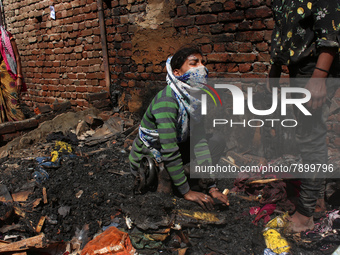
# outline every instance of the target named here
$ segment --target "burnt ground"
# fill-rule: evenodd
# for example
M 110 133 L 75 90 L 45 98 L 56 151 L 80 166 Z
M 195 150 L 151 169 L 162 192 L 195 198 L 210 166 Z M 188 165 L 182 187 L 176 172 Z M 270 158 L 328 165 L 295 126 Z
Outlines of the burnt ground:
M 16 224 L 13 229 L 0 234 L 0 240 L 7 235 L 14 235 L 11 241 L 15 241 L 37 235 L 34 228 L 42 216 L 46 216 L 42 231 L 50 243 L 57 242 L 68 242 L 88 223 L 89 229 L 85 234 L 89 240 L 102 231 L 105 226 L 112 224 L 129 233 L 134 245 L 140 254 L 178 254 L 175 249 L 188 247 L 185 254 L 262 254 L 266 247 L 262 232 L 264 227 L 262 219 L 257 226 L 252 223 L 255 217 L 249 214 L 249 208 L 260 204 L 256 201 L 248 201 L 237 196 L 230 195 L 230 207 L 216 205 L 213 213 L 219 220 L 214 223 L 207 221 L 178 216 L 178 210 L 184 209 L 202 212 L 200 207 L 177 196 L 170 196 L 149 192 L 143 195 L 134 195 L 133 190 L 133 176 L 129 173 L 128 154 L 128 149 L 124 144 L 126 139 L 124 135 L 117 135 L 108 141 L 91 147 L 73 145 L 75 157 L 63 157 L 59 167 L 46 169 L 50 177 L 39 184 L 33 177 L 33 173 L 39 168 L 36 157 L 49 156 L 54 146 L 54 141 L 45 141 L 32 145 L 31 148 L 16 151 L 8 157 L 0 160 L 1 184 L 5 184 L 11 194 L 28 189 L 32 191 L 26 202 L 20 204 L 20 208 L 26 213 L 25 217 L 13 216 L 4 221 L 0 221 L 0 228 L 6 225 Z M 327 241 L 302 242 L 292 237 L 286 237 L 292 248 L 292 254 L 331 254 L 340 243 L 336 236 Z M 163 242 L 142 238 L 141 233 L 156 233 L 174 223 L 181 223 L 182 230 L 172 230 Z M 218 186 L 221 190 L 234 188 L 234 179 L 224 179 L 219 181 Z M 43 188 L 46 188 L 48 200 L 46 204 L 42 201 L 37 205 L 32 203 L 37 199 L 42 198 Z M 125 217 L 129 217 L 133 221 L 131 230 L 127 227 Z M 0 213 L 5 211 L 8 205 L 0 202 Z M 279 213 L 274 213 L 271 218 L 275 217 Z

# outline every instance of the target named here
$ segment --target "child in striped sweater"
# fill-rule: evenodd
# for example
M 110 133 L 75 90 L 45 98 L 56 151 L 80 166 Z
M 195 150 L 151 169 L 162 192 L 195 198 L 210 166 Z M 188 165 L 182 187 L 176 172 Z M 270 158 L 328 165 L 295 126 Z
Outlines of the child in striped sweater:
M 141 159 L 144 155 L 148 155 L 152 157 L 159 163 L 163 163 L 165 168 L 169 174 L 174 185 L 186 200 L 194 201 L 200 205 L 205 209 L 211 210 L 213 207 L 213 198 L 220 200 L 223 204 L 228 204 L 227 196 L 222 194 L 216 187 L 214 182 L 208 186 L 207 194 L 192 190 L 189 184 L 188 179 L 184 172 L 183 165 L 190 162 L 190 138 L 194 140 L 194 157 L 198 164 L 208 164 L 217 163 L 223 153 L 225 146 L 224 139 L 215 135 L 208 142 L 202 125 L 191 125 L 195 127 L 190 137 L 190 121 L 198 121 L 201 115 L 199 110 L 200 102 L 198 99 L 188 93 L 198 87 L 202 87 L 206 81 L 208 71 L 204 64 L 202 54 L 200 50 L 194 47 L 181 48 L 173 57 L 168 58 L 166 65 L 168 74 L 166 79 L 168 85 L 155 96 L 143 116 L 139 130 L 139 133 L 134 142 L 129 156 L 132 174 L 136 175 L 140 166 Z

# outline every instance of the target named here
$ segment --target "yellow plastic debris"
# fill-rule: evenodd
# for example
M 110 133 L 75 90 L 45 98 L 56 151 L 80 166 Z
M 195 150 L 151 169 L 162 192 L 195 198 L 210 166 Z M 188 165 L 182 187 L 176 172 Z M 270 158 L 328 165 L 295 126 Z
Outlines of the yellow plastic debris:
M 59 151 L 57 152 L 66 152 L 70 153 L 72 152 L 72 148 L 71 145 L 65 142 L 60 141 L 56 141 L 55 146 L 55 148 L 54 149 Z
M 288 212 L 285 213 L 276 217 L 270 221 L 266 224 L 266 228 L 270 228 L 274 229 L 279 228 L 285 228 L 287 226 L 288 222 L 287 217 L 288 219 L 289 215 Z
M 51 162 L 56 162 L 58 159 L 59 155 L 58 151 L 52 151 L 51 154 Z
M 290 247 L 287 241 L 281 236 L 279 232 L 273 229 L 267 229 L 263 234 L 267 248 L 271 249 L 274 252 L 278 254 L 280 254 L 283 252 L 289 252 L 290 248 Z
M 56 162 L 58 160 L 60 152 L 62 154 L 68 153 L 66 154 L 72 153 L 72 149 L 71 145 L 65 142 L 61 141 L 56 141 L 55 143 L 54 150 L 52 150 L 51 155 L 51 162 Z
M 182 209 L 178 211 L 179 215 L 185 216 L 196 219 L 197 220 L 205 221 L 206 222 L 210 222 L 214 223 L 219 221 L 215 214 L 207 212 L 205 212 L 191 211 Z

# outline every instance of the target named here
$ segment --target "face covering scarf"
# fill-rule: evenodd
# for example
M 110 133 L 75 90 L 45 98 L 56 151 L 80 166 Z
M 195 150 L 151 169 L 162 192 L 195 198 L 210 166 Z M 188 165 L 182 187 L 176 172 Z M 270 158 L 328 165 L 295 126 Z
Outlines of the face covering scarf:
M 189 93 L 192 92 L 198 92 L 207 82 L 208 71 L 206 67 L 202 66 L 190 69 L 184 74 L 180 76 L 175 76 L 170 64 L 172 57 L 169 57 L 166 62 L 167 72 L 166 82 L 174 92 L 177 101 L 179 106 L 177 122 L 177 141 L 182 142 L 186 141 L 188 137 L 190 129 L 189 124 L 189 117 L 196 121 L 199 121 L 201 117 L 200 110 L 201 101 Z M 147 148 L 151 151 L 157 162 L 161 162 L 161 154 L 157 148 L 160 148 L 158 130 L 150 130 L 140 126 L 139 131 L 139 136 Z

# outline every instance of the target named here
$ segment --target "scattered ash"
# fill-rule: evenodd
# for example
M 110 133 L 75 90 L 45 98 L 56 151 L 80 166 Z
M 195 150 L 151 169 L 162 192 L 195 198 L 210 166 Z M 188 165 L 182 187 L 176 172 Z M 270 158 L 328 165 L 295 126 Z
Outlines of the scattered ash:
M 179 220 L 177 213 L 180 209 L 203 212 L 201 208 L 196 204 L 179 197 L 149 192 L 143 195 L 134 195 L 133 190 L 133 178 L 129 171 L 128 150 L 123 146 L 125 137 L 117 137 L 116 140 L 92 147 L 77 147 L 75 151 L 78 156 L 63 159 L 59 167 L 46 169 L 50 177 L 40 184 L 34 181 L 32 176 L 39 166 L 34 158 L 49 155 L 53 147 L 53 143 L 40 144 L 26 151 L 22 157 L 11 157 L 2 162 L 0 169 L 2 179 L 1 183 L 6 185 L 11 194 L 24 190 L 33 190 L 22 208 L 26 213 L 25 217 L 19 217 L 11 220 L 20 227 L 2 234 L 17 235 L 25 238 L 37 235 L 34 229 L 42 215 L 46 217 L 42 230 L 48 240 L 52 242 L 59 241 L 70 241 L 78 231 L 88 224 L 90 229 L 87 234 L 90 239 L 102 231 L 104 227 L 114 223 L 119 228 L 129 233 L 131 237 L 141 232 L 146 233 L 153 233 L 163 229 Z M 262 232 L 264 228 L 262 219 L 256 226 L 252 222 L 256 216 L 249 214 L 249 207 L 260 206 L 257 202 L 245 200 L 236 196 L 230 195 L 230 207 L 225 207 L 217 204 L 213 212 L 220 221 L 216 223 L 212 223 L 192 221 L 181 221 L 182 230 L 171 230 L 167 238 L 160 243 L 155 241 L 154 246 L 144 244 L 137 250 L 143 254 L 173 254 L 174 249 L 187 248 L 186 254 L 262 254 L 266 247 Z M 295 254 L 326 254 L 318 246 L 299 242 L 294 239 L 288 239 Z M 218 182 L 218 189 L 233 188 L 234 179 L 224 179 Z M 33 202 L 43 197 L 43 188 L 47 190 L 47 204 L 42 200 L 34 207 Z M 1 215 L 8 209 L 5 204 L 0 204 L 0 211 Z M 127 228 L 127 218 L 131 220 L 133 227 Z

